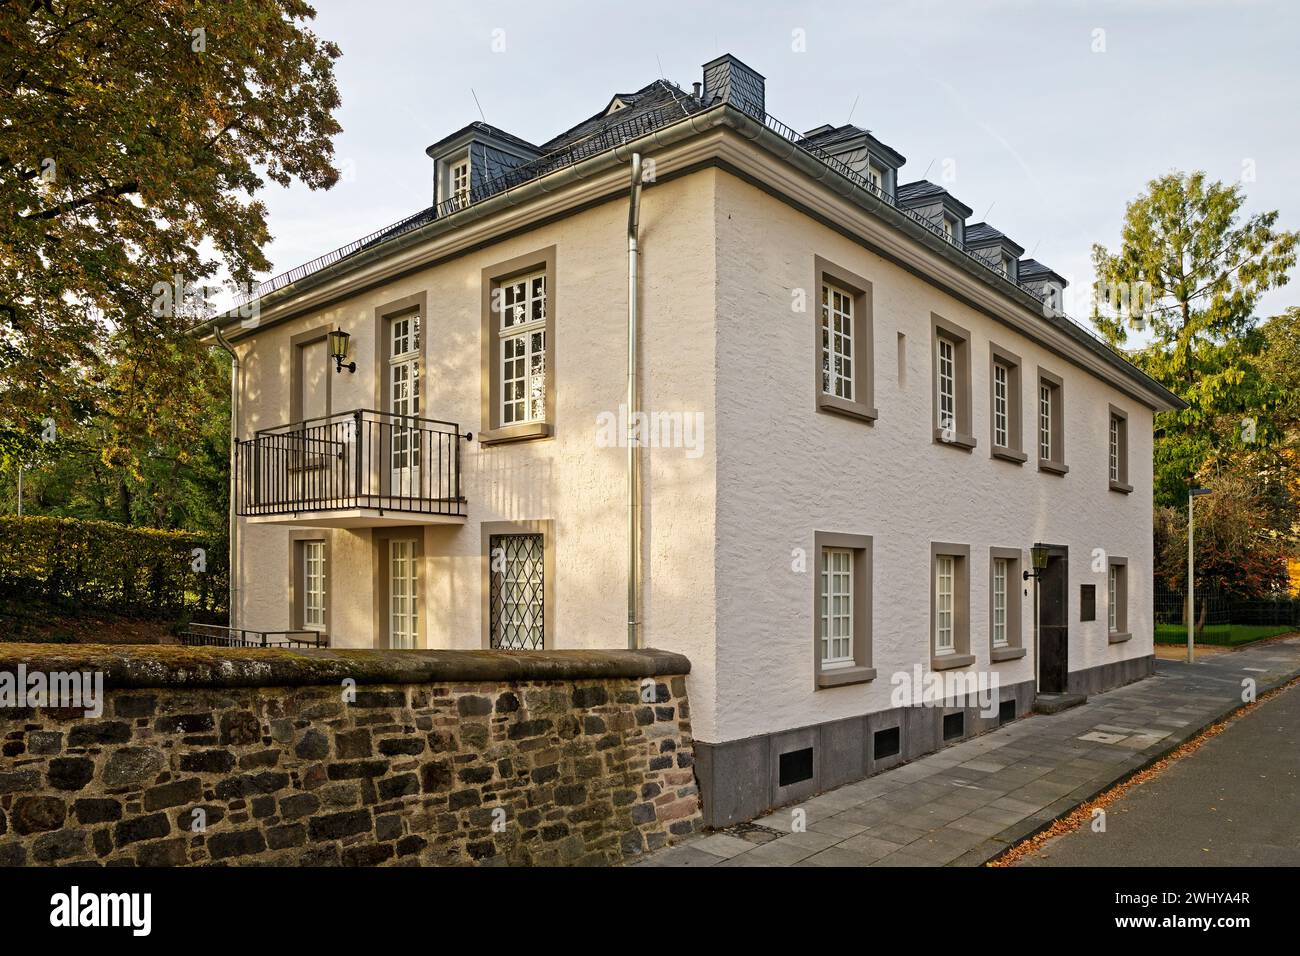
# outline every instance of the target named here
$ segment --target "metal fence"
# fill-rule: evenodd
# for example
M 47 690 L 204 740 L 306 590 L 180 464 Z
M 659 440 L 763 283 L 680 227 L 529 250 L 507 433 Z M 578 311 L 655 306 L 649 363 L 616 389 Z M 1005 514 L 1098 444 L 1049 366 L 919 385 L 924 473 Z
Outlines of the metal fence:
M 328 647 L 328 637 L 324 634 L 310 630 L 262 631 L 218 625 L 192 623 L 184 627 L 179 635 L 180 643 L 191 646 L 210 646 L 252 648 L 281 648 Z
M 1203 614 L 1206 626 L 1232 624 L 1245 625 L 1300 626 L 1300 599 L 1284 595 L 1260 599 L 1237 598 L 1224 592 L 1220 587 L 1211 586 L 1195 591 L 1196 617 L 1199 626 Z M 1186 592 L 1167 589 L 1157 583 L 1154 595 L 1155 624 L 1185 625 L 1186 621 Z

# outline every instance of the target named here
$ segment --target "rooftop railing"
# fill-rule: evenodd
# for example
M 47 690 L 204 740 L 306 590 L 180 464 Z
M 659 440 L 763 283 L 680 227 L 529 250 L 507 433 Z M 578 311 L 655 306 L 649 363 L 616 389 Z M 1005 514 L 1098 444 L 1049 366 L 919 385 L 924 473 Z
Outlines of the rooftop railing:
M 252 648 L 276 648 L 329 647 L 328 638 L 325 634 L 312 630 L 265 631 L 219 625 L 190 623 L 179 634 L 180 643 L 190 646 L 208 646 Z
M 237 306 L 283 288 L 363 250 L 469 208 L 495 196 L 676 123 L 684 118 L 713 107 L 701 107 L 685 99 L 634 114 L 628 120 L 603 128 L 592 134 L 471 188 L 467 194 L 455 196 L 259 284 L 252 292 L 235 298 Z M 1035 288 L 1007 275 L 993 262 L 981 256 L 945 232 L 941 224 L 900 204 L 895 196 L 772 115 L 738 107 L 763 126 L 905 216 L 987 272 L 995 281 L 1009 284 L 1042 304 L 1045 296 Z M 1128 362 L 1128 356 L 1090 326 L 1053 307 L 1051 313 L 1062 318 L 1114 354 Z

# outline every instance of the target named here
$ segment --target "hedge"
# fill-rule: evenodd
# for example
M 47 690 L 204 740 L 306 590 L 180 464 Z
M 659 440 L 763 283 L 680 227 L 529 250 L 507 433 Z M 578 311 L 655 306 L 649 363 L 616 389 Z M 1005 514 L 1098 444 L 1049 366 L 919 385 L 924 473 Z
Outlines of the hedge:
M 39 516 L 0 516 L 0 596 L 25 600 L 37 599 L 74 609 L 96 609 L 149 618 L 191 617 L 224 620 L 228 593 L 224 541 L 215 546 L 201 534 L 132 527 L 101 521 Z M 195 548 L 203 548 L 204 572 L 194 570 Z

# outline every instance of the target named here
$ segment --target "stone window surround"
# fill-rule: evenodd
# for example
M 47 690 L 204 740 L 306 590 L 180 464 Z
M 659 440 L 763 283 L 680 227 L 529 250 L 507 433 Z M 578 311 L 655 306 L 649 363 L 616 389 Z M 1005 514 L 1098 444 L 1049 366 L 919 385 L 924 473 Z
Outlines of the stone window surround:
M 1019 659 L 1027 655 L 1023 640 L 1022 610 L 1023 606 L 1023 585 L 1022 570 L 1024 562 L 1022 549 L 1014 548 L 989 547 L 989 635 L 990 661 L 997 662 Z M 1002 647 L 993 647 L 994 619 L 994 559 L 1008 559 L 1011 563 L 1008 571 L 1006 621 L 1008 644 Z
M 543 650 L 555 650 L 554 616 L 555 612 L 555 542 L 554 521 L 550 519 L 533 520 L 482 522 L 481 527 L 481 573 L 480 577 L 481 599 L 481 647 L 485 650 L 491 649 L 491 564 L 490 543 L 493 535 L 542 534 L 543 541 Z
M 873 560 L 873 536 L 832 532 L 814 531 L 814 561 L 811 576 L 813 580 L 813 609 L 812 620 L 814 689 L 821 689 L 869 682 L 876 677 L 878 671 L 872 666 Z M 853 621 L 853 665 L 823 669 L 820 627 L 821 570 L 822 554 L 825 549 L 848 549 L 854 554 L 852 590 L 854 610 Z
M 328 529 L 288 529 L 289 561 L 290 629 L 304 629 L 305 606 L 304 579 L 304 558 L 302 544 L 306 542 L 324 542 L 324 576 L 325 580 L 324 635 L 330 635 L 333 600 L 332 587 L 331 536 Z
M 1021 466 L 1029 457 L 1023 450 L 1023 405 L 1022 362 L 1019 356 L 990 341 L 989 383 L 990 457 Z M 995 367 L 999 364 L 1008 367 L 1007 398 L 1007 422 L 1008 446 L 999 446 L 996 442 L 996 435 L 994 409 L 995 405 Z
M 819 256 L 814 256 L 814 389 L 816 410 L 845 416 L 873 424 L 879 412 L 874 405 L 874 331 L 872 282 L 836 265 Z M 847 400 L 824 392 L 822 380 L 822 287 L 827 281 L 853 296 L 853 325 L 852 332 L 854 372 L 853 379 L 855 400 Z
M 969 331 L 932 312 L 931 332 L 932 377 L 931 381 L 933 442 L 969 452 L 976 447 L 977 441 L 973 434 L 972 418 L 971 349 L 971 335 Z M 954 372 L 957 409 L 955 433 L 946 440 L 940 424 L 939 399 L 938 385 L 939 379 L 939 351 L 938 344 L 940 338 L 946 338 L 954 344 Z
M 1129 482 L 1129 460 L 1128 413 L 1111 403 L 1109 410 L 1106 438 L 1107 457 L 1106 470 L 1110 490 L 1127 495 L 1133 491 L 1133 487 Z M 1110 480 L 1109 475 L 1109 435 L 1110 421 L 1115 419 L 1119 420 L 1119 480 Z
M 481 274 L 481 424 L 478 440 L 484 446 L 554 437 L 556 416 L 555 399 L 556 342 L 555 317 L 557 312 L 556 245 L 551 246 L 483 268 Z M 546 274 L 546 310 L 545 421 L 504 426 L 500 425 L 500 341 L 498 316 L 493 307 L 496 289 L 503 283 L 518 276 L 541 270 Z
M 390 623 L 389 588 L 390 560 L 388 543 L 395 539 L 415 540 L 414 559 L 416 566 L 416 590 L 417 604 L 415 649 L 427 649 L 426 619 L 428 607 L 428 595 L 424 541 L 425 533 L 424 526 L 375 527 L 372 531 L 372 562 L 374 589 L 373 628 L 376 649 L 388 649 L 390 645 Z
M 1039 471 L 1062 476 L 1069 472 L 1069 468 L 1065 463 L 1064 422 L 1064 381 L 1060 376 L 1039 365 L 1034 395 L 1034 439 Z M 1039 389 L 1043 383 L 1052 387 L 1053 393 L 1051 419 L 1052 459 L 1041 458 L 1041 445 L 1039 439 Z
M 944 542 L 932 542 L 930 548 L 930 660 L 931 670 L 945 670 L 968 666 L 975 662 L 975 657 L 970 651 L 970 599 L 969 595 L 970 545 Z M 953 636 L 954 652 L 946 655 L 936 655 L 937 609 L 937 558 L 941 555 L 947 555 L 958 559 L 954 564 Z
M 1109 627 L 1109 581 L 1107 581 L 1107 624 L 1108 642 L 1114 644 L 1128 641 L 1133 636 L 1128 629 L 1128 587 L 1127 570 L 1128 562 L 1126 557 L 1108 556 L 1107 575 L 1109 577 L 1111 567 L 1118 567 L 1123 570 L 1117 575 L 1116 586 L 1116 631 L 1111 631 Z

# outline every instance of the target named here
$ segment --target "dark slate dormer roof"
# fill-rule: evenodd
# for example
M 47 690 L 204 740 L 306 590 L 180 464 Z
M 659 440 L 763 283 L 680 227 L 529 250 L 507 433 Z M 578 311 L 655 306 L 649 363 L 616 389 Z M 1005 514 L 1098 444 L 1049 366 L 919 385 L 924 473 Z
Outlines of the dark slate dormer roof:
M 458 140 L 468 141 L 475 139 L 495 139 L 514 146 L 521 150 L 537 155 L 541 152 L 537 146 L 507 132 L 484 122 L 473 122 L 427 147 L 426 154 L 433 157 L 455 146 Z
M 941 202 L 952 211 L 959 214 L 963 220 L 971 215 L 973 210 L 967 206 L 942 187 L 927 180 L 920 180 L 898 186 L 895 195 L 900 205 L 909 208 L 928 205 L 937 202 Z M 966 227 L 966 233 L 969 237 L 970 227 Z
M 831 153 L 837 152 L 837 147 L 849 147 L 864 142 L 873 156 L 878 156 L 895 169 L 905 164 L 906 158 L 895 150 L 877 139 L 869 130 L 849 124 L 839 127 L 826 124 L 804 133 L 804 137 L 808 144 Z
M 979 248 L 999 245 L 1012 252 L 1017 257 L 1024 254 L 1024 249 L 1000 231 L 985 222 L 968 224 L 965 231 L 965 245 L 970 248 Z
M 1033 259 L 1024 259 L 1019 262 L 1017 273 L 1022 282 L 1032 282 L 1055 281 L 1063 287 L 1069 286 L 1067 280 L 1045 265 Z
M 698 111 L 703 105 L 691 94 L 683 91 L 670 82 L 659 79 L 635 92 L 615 94 L 601 111 L 541 145 L 541 152 L 547 153 L 569 147 L 612 126 L 629 122 L 637 116 L 665 107 L 681 106 L 684 115 Z M 611 113 L 609 109 L 617 99 L 625 106 Z

